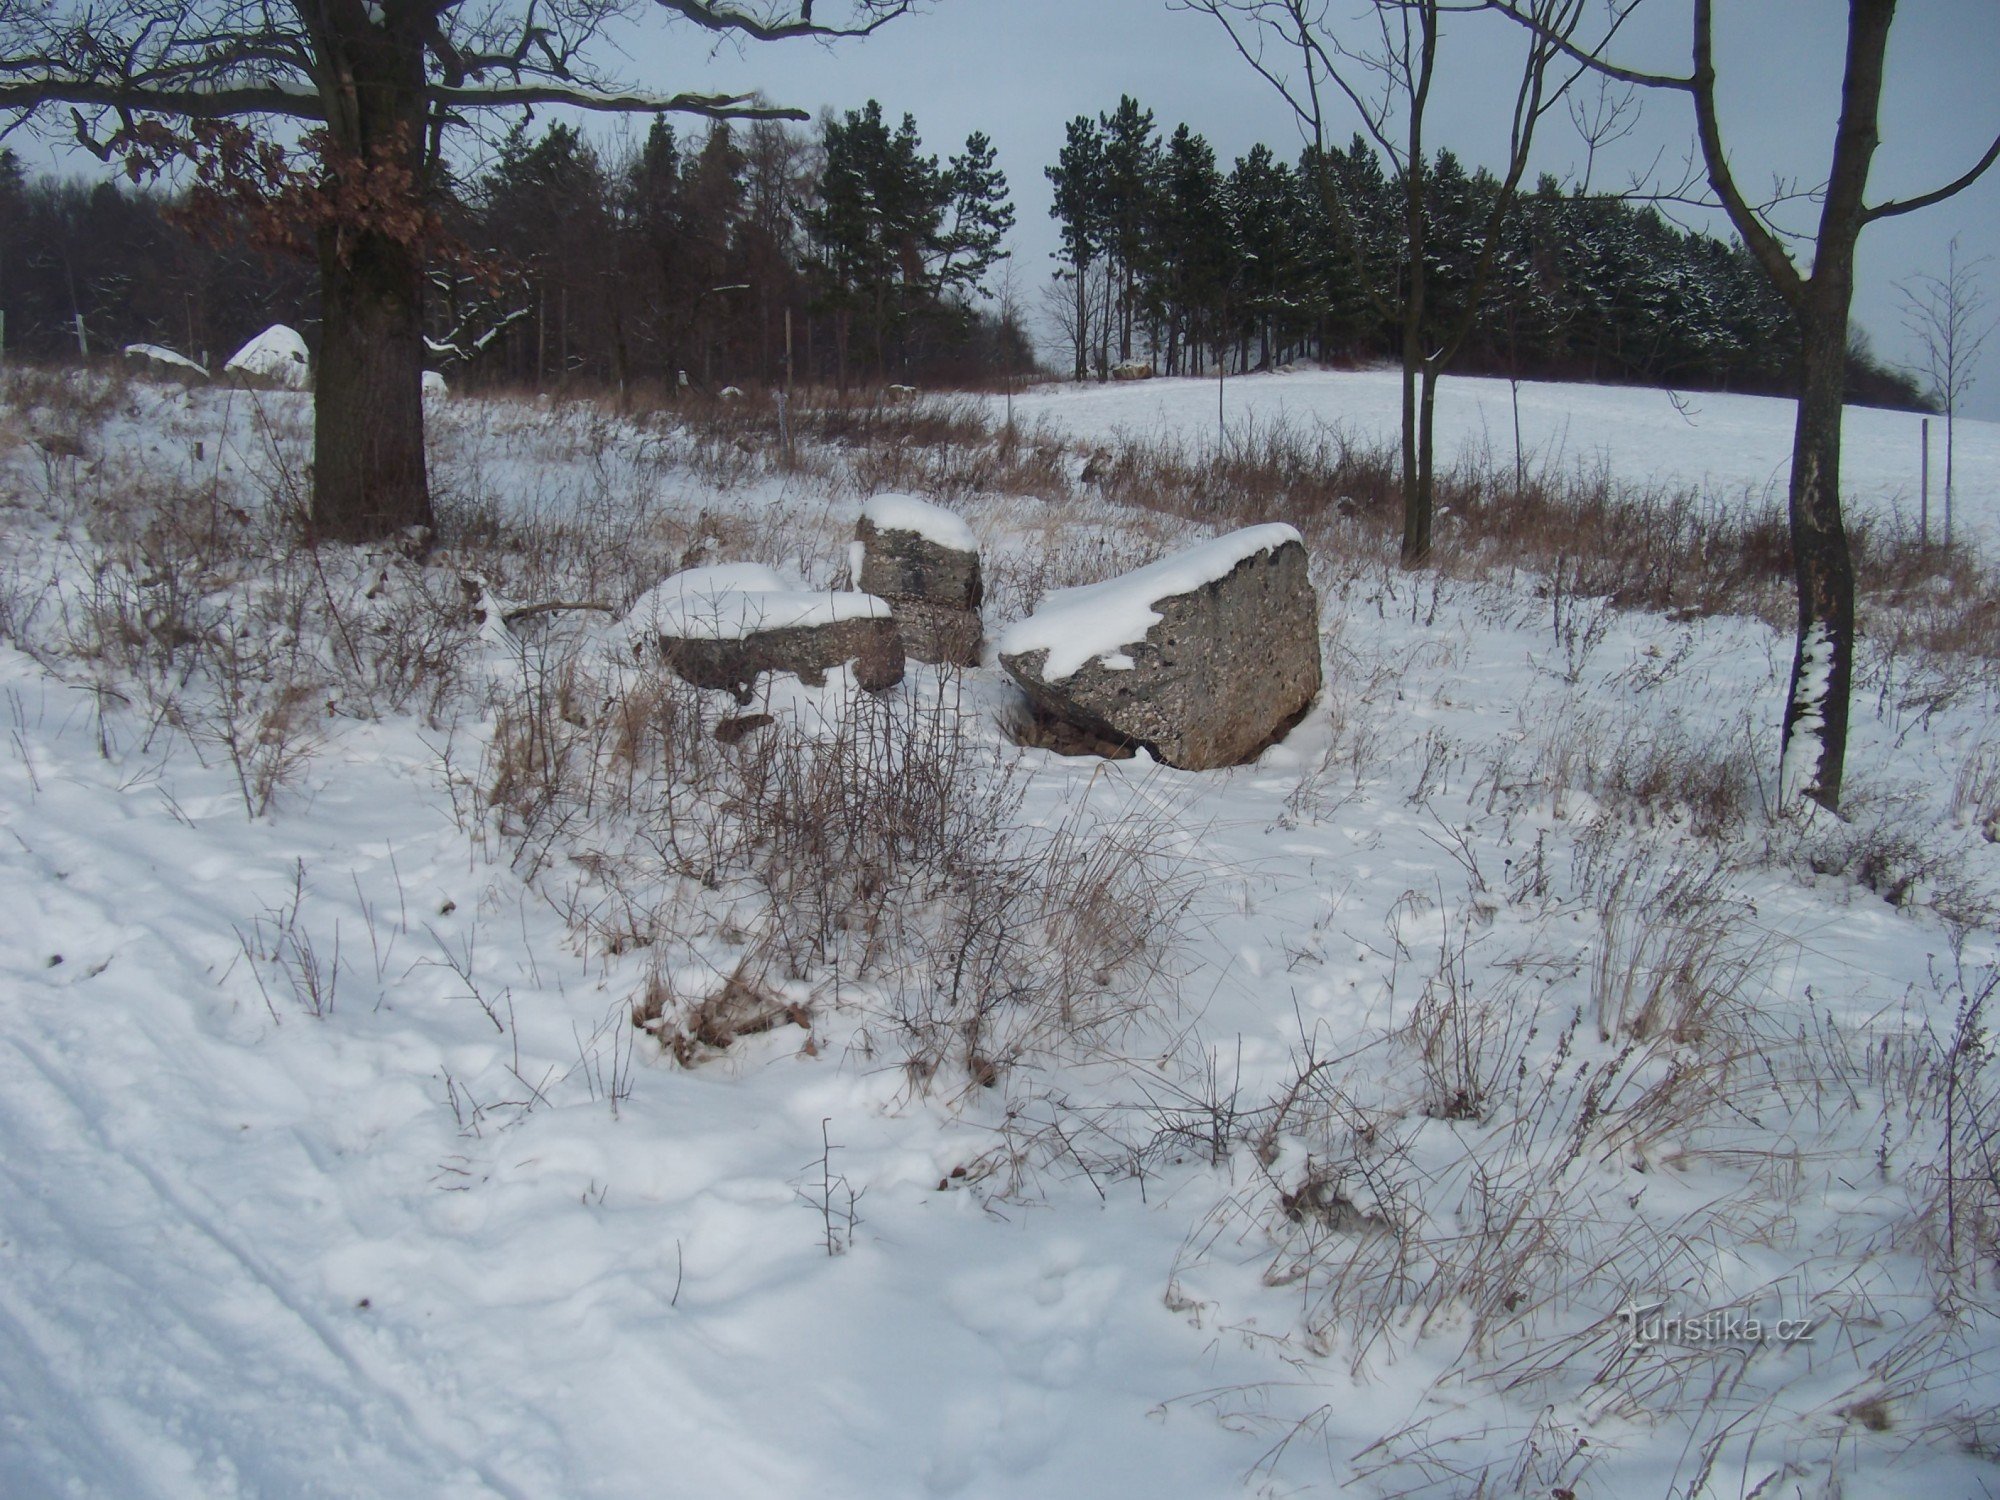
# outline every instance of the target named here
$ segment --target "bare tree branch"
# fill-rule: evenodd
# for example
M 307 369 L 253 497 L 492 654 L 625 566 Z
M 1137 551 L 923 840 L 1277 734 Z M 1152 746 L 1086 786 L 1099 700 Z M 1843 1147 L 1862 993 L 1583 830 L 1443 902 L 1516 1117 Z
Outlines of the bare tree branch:
M 1605 33 L 1595 44 L 1586 46 L 1569 37 L 1559 35 L 1534 14 L 1534 6 L 1518 0 L 1486 0 L 1485 8 L 1493 10 L 1540 34 L 1564 56 L 1612 79 L 1633 85 L 1691 92 L 1697 84 L 1694 77 L 1649 72 L 1617 64 L 1603 55 L 1603 50 L 1638 7 L 1639 0 L 1612 0 L 1612 20 Z
M 1973 184 L 2000 158 L 2000 135 L 1994 141 L 1974 166 L 1958 178 L 1938 189 L 1905 200 L 1891 200 L 1864 210 L 1863 221 L 1868 222 L 1913 212 L 1948 199 Z
M 848 25 L 827 25 L 812 20 L 814 0 L 799 0 L 797 19 L 781 20 L 774 16 L 779 7 L 768 7 L 761 16 L 733 5 L 715 3 L 711 0 L 655 0 L 661 7 L 713 32 L 743 35 L 760 42 L 802 38 L 833 38 L 865 36 L 912 10 L 917 0 L 859 0 L 859 17 Z
M 242 114 L 259 114 L 315 121 L 325 120 L 324 106 L 315 94 L 298 92 L 271 85 L 209 88 L 167 89 L 109 81 L 52 79 L 45 81 L 0 83 L 0 109 L 27 109 L 50 104 L 115 110 L 127 113 L 154 113 L 194 119 L 222 118 Z
M 1711 184 L 1727 216 L 1785 300 L 1795 306 L 1804 296 L 1805 281 L 1776 232 L 1747 199 L 1736 182 L 1722 139 L 1716 99 L 1711 0 L 1694 0 L 1694 72 L 1691 93 L 1695 107 L 1698 135 Z
M 755 95 L 731 95 L 604 93 L 556 84 L 525 84 L 484 87 L 433 87 L 431 97 L 449 105 L 484 108 L 565 105 L 590 111 L 619 113 L 685 113 L 716 120 L 809 120 L 811 115 L 801 108 L 764 103 Z

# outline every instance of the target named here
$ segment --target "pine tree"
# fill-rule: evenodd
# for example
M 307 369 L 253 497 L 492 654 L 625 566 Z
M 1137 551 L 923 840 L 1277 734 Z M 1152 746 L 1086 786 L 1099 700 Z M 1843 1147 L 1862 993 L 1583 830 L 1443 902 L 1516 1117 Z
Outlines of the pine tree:
M 1000 256 L 1001 241 L 1015 219 L 991 141 L 976 131 L 945 169 L 924 153 L 915 120 L 906 114 L 893 134 L 886 127 L 879 102 L 871 101 L 863 109 L 824 124 L 824 161 L 816 201 L 802 216 L 811 247 L 808 262 L 823 306 L 835 311 L 842 384 L 847 374 L 848 332 L 857 314 L 872 335 L 878 378 L 886 378 L 893 350 L 899 367 L 908 365 L 915 340 L 926 327 L 964 327 L 969 315 L 964 299 L 980 292 L 982 278 Z
M 1091 343 L 1091 272 L 1105 253 L 1107 236 L 1105 143 L 1101 129 L 1089 116 L 1078 116 L 1068 123 L 1065 143 L 1055 166 L 1044 169 L 1055 190 L 1050 215 L 1059 221 L 1062 247 L 1057 256 L 1068 268 L 1056 274 L 1070 282 L 1075 379 L 1082 382 L 1088 372 Z
M 1131 96 L 1122 96 L 1115 112 L 1099 118 L 1104 143 L 1101 220 L 1106 248 L 1114 264 L 1118 295 L 1118 341 L 1120 362 L 1132 360 L 1139 288 L 1155 249 L 1146 231 L 1155 216 L 1154 202 L 1162 174 L 1162 155 L 1152 111 L 1143 108 Z
M 939 296 L 984 295 L 983 277 L 1002 256 L 1001 244 L 1015 221 L 1005 176 L 996 166 L 996 150 L 986 134 L 974 131 L 967 139 L 964 152 L 952 158 L 938 188 L 945 194 L 947 206 L 937 236 L 938 263 L 933 273 L 933 289 Z
M 1225 306 L 1237 267 L 1237 245 L 1233 218 L 1212 147 L 1183 123 L 1168 140 L 1156 206 L 1155 244 L 1160 247 L 1153 260 L 1149 301 L 1166 325 L 1168 372 L 1184 367 L 1191 373 L 1199 361 L 1199 348 L 1206 342 L 1220 355 L 1227 332 L 1223 325 Z

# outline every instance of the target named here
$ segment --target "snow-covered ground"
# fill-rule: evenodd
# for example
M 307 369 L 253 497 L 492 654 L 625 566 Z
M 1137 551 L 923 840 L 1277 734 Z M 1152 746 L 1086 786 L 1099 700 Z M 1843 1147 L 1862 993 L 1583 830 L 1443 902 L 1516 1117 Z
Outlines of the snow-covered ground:
M 1519 386 L 1521 449 L 1529 469 L 1608 471 L 1622 482 L 1648 487 L 1688 486 L 1729 498 L 1783 499 L 1789 474 L 1793 404 L 1770 397 L 1524 381 Z M 1219 417 L 1234 439 L 1277 422 L 1336 425 L 1355 440 L 1394 443 L 1400 428 L 1400 378 L 1394 370 L 1330 372 L 1302 369 L 1291 373 L 1256 374 L 1223 382 Z M 1015 399 L 1017 419 L 1047 422 L 1082 441 L 1171 434 L 1199 443 L 1215 442 L 1219 423 L 1217 382 L 1206 380 L 1162 379 L 1128 383 L 1039 386 Z M 1922 416 L 1854 406 L 1843 423 L 1842 489 L 1860 511 L 1901 515 L 1915 528 L 1922 490 Z M 1440 382 L 1437 403 L 1437 453 L 1441 467 L 1467 459 L 1510 471 L 1516 455 L 1511 386 L 1503 379 L 1453 376 Z M 1955 426 L 1954 520 L 1986 545 L 2000 534 L 2000 423 L 1961 418 Z M 1943 534 L 1944 419 L 1930 419 L 1932 534 Z
M 448 504 L 539 539 L 526 551 L 467 539 L 425 568 L 386 553 L 289 554 L 262 516 L 296 493 L 303 398 L 132 386 L 88 418 L 18 400 L 0 414 L 0 974 L 0 1494 L 12 1496 L 1116 1497 L 1302 1493 L 1968 1495 L 1997 1487 L 1992 1166 L 1965 1114 L 1992 1099 L 1992 1068 L 1955 1025 L 1992 981 L 2000 758 L 1991 667 L 1870 646 L 1860 674 L 1847 825 L 1779 819 L 1765 805 L 1790 644 L 1754 620 L 1633 615 L 1509 582 L 1414 576 L 1342 522 L 1313 533 L 1329 688 L 1306 722 L 1253 766 L 1205 775 L 1014 748 L 1000 673 L 915 671 L 878 711 L 843 684 L 777 687 L 767 706 L 809 752 L 870 711 L 941 736 L 977 805 L 943 804 L 992 843 L 991 873 L 788 949 L 815 878 L 847 891 L 854 872 L 755 866 L 684 879 L 685 838 L 758 816 L 742 764 L 621 709 L 657 692 L 616 617 L 561 611 L 506 630 L 494 604 L 592 598 L 623 606 L 683 563 L 752 562 L 831 588 L 866 493 L 831 454 L 817 469 L 576 408 L 456 401 L 433 412 L 436 485 Z M 1049 591 L 1155 561 L 1204 533 L 1079 496 L 950 496 L 987 551 L 989 636 Z M 1541 433 L 1639 476 L 1767 485 L 1776 407 L 1703 396 L 1691 430 L 1661 397 L 1540 387 Z M 630 1015 L 661 995 L 669 1022 L 783 948 L 766 979 L 797 1014 L 726 1049 L 660 1046 Z M 1083 437 L 1197 411 L 1198 387 L 1161 384 L 1027 398 Z M 1811 1319 L 1809 1340 L 1640 1346 L 1621 1310 Z M 1231 384 L 1330 417 L 1378 400 L 1375 377 L 1287 376 Z M 1964 493 L 1993 496 L 1999 444 L 1961 430 Z M 1970 1162 L 1945 1215 L 1936 1174 L 1946 1134 Z M 1143 953 L 1077 924 L 1148 916 Z M 1071 1030 L 1036 1030 L 1042 993 L 1078 1007 Z M 1062 953 L 1110 954 L 1099 973 L 1064 973 Z M 1893 496 L 1888 425 L 1872 485 Z

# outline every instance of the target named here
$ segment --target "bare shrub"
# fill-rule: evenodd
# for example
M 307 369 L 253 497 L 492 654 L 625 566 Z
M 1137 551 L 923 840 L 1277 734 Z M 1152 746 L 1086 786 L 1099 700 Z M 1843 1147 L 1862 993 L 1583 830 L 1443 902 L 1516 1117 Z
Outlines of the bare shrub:
M 266 982 L 266 972 L 273 974 L 304 1013 L 316 1019 L 328 1019 L 335 1011 L 343 969 L 339 925 L 334 925 L 330 942 L 322 945 L 306 919 L 307 874 L 303 859 L 296 862 L 290 895 L 252 919 L 249 930 L 237 929 L 239 945 L 272 1020 L 282 1022 L 273 994 Z
M 974 1085 L 995 1087 L 1008 1071 L 1036 1058 L 1080 1060 L 1111 1056 L 1124 1030 L 1155 1007 L 1162 980 L 1169 980 L 1178 929 L 1193 895 L 1171 821 L 1149 802 L 1135 796 L 1118 815 L 1095 815 L 1078 802 L 1052 828 L 1005 832 L 958 869 L 948 887 L 905 932 L 910 940 L 885 984 L 912 1078 L 924 1088 L 954 1063 Z
M 1641 861 L 1632 861 L 1611 876 L 1597 902 L 1602 931 L 1590 971 L 1590 1000 L 1600 1039 L 1692 1041 L 1719 1024 L 1730 1025 L 1730 1011 L 1751 1004 L 1768 960 L 1762 944 L 1739 937 L 1740 904 L 1730 896 L 1721 865 L 1673 866 L 1658 874 Z
M 958 1078 L 990 1086 L 1028 1056 L 1081 1055 L 1107 1045 L 1127 1022 L 1157 1005 L 1191 887 L 1178 873 L 1179 830 L 1141 801 L 1111 817 L 1075 807 L 1051 824 L 1023 821 L 1016 763 L 962 700 L 956 673 L 926 674 L 892 696 L 854 693 L 837 676 L 816 700 L 744 716 L 734 703 L 665 678 L 655 666 L 592 662 L 582 650 L 550 643 L 525 653 L 522 674 L 503 711 L 486 778 L 530 876 L 548 883 L 560 869 L 584 870 L 590 889 L 558 897 L 580 930 L 613 952 L 686 938 L 690 925 L 733 932 L 758 955 L 736 980 L 680 992 L 656 979 L 637 1007 L 643 1023 L 682 1050 L 759 1028 L 739 1024 L 744 995 L 780 995 L 788 1008 L 824 986 L 852 995 L 898 1045 L 919 1088 Z
M 1420 1109 L 1426 1117 L 1475 1122 L 1487 1119 L 1508 1086 L 1516 1080 L 1521 1062 L 1520 1050 L 1529 1010 L 1517 985 L 1505 984 L 1491 997 L 1476 994 L 1468 960 L 1470 924 L 1462 924 L 1454 946 L 1448 921 L 1440 940 L 1439 962 L 1423 989 L 1405 1029 L 1423 1081 Z
M 1916 1172 L 1923 1189 L 1919 1215 L 1931 1254 L 1951 1284 L 1975 1295 L 2000 1269 L 2000 1060 L 1995 1056 L 1989 1014 L 2000 985 L 2000 969 L 1989 968 L 1981 976 L 1955 971 L 1942 988 L 1942 998 L 1951 1004 L 1951 1022 L 1943 1035 L 1928 1025 L 1920 1035 L 1922 1069 L 1913 1073 L 1915 1111 L 1935 1133 L 1935 1144 L 1919 1158 Z
M 1954 781 L 1950 810 L 1952 817 L 1975 826 L 1988 842 L 2000 842 L 2000 741 L 1980 740 L 1966 752 Z

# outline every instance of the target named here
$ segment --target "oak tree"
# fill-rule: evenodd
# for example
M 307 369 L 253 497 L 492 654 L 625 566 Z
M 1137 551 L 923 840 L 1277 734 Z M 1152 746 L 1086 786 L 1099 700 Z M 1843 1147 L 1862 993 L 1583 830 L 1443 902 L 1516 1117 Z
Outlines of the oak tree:
M 491 110 L 556 105 L 603 112 L 685 113 L 714 119 L 807 118 L 753 95 L 646 91 L 606 69 L 607 32 L 654 13 L 699 28 L 718 41 L 759 42 L 865 35 L 912 9 L 916 0 L 818 0 L 751 0 L 296 0 L 0 0 L 0 119 L 67 128 L 102 156 L 136 149 L 155 163 L 176 152 L 206 161 L 222 186 L 241 197 L 266 191 L 310 241 L 319 270 L 323 319 L 315 394 L 314 533 L 330 540 L 373 540 L 432 523 L 422 432 L 421 384 L 426 260 L 443 238 L 429 190 L 441 167 L 447 134 Z M 247 136 L 243 122 L 287 122 L 306 131 L 307 166 L 280 161 L 270 141 Z

